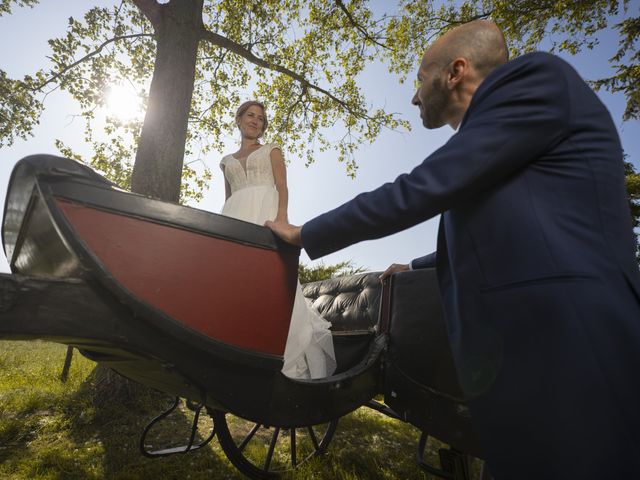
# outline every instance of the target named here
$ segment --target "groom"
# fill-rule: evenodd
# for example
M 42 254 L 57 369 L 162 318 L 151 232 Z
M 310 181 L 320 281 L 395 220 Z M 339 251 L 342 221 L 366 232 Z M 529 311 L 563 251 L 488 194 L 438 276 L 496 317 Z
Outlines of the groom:
M 550 54 L 532 53 L 507 62 L 507 49 L 501 32 L 492 22 L 474 21 L 450 31 L 427 48 L 417 74 L 421 84 L 413 99 L 428 130 L 447 124 L 459 132 L 410 172 L 298 227 L 283 223 L 267 224 L 283 239 L 303 247 L 313 259 L 363 240 L 387 236 L 441 214 L 437 250 L 437 269 L 449 336 L 459 376 L 490 469 L 496 479 L 564 479 L 640 478 L 640 275 L 634 255 L 635 246 L 625 189 L 621 145 L 609 112 L 569 64 Z

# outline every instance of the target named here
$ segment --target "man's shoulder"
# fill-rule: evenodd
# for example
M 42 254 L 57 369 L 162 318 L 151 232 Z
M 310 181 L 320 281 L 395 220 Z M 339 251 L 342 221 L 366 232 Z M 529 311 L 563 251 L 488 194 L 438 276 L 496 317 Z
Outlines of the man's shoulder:
M 544 52 L 532 52 L 513 59 L 497 68 L 486 77 L 475 92 L 465 118 L 479 111 L 483 111 L 489 106 L 511 101 L 521 103 L 526 99 L 530 99 L 529 104 L 539 103 L 540 98 L 562 97 L 572 80 L 573 74 L 569 73 L 571 69 L 569 65 L 558 56 Z
M 557 56 L 546 52 L 531 52 L 515 58 L 494 70 L 482 83 L 479 89 L 481 91 L 493 90 L 497 88 L 508 88 L 514 84 L 519 84 L 523 82 L 536 84 L 540 82 L 547 83 L 551 80 L 557 80 L 562 77 L 566 77 L 567 71 L 571 69 L 568 63 Z
M 534 52 L 531 52 L 520 56 L 513 60 L 515 62 L 520 61 L 524 63 L 527 63 L 539 65 L 547 65 L 557 67 L 565 67 L 569 65 L 565 60 L 558 56 L 548 52 L 538 51 Z
M 553 54 L 546 52 L 537 51 L 521 55 L 511 60 L 501 67 L 497 68 L 495 73 L 505 73 L 516 70 L 526 69 L 549 68 L 563 68 L 568 65 L 563 59 Z

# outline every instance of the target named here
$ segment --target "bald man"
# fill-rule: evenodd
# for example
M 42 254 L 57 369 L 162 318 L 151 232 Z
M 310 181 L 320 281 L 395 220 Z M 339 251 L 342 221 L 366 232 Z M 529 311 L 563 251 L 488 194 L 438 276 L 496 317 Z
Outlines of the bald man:
M 575 71 L 561 59 L 545 53 L 531 53 L 508 62 L 503 35 L 493 23 L 479 20 L 454 29 L 439 39 L 425 52 L 418 73 L 419 87 L 413 99 L 428 130 L 447 124 L 458 131 L 449 141 L 410 172 L 298 227 L 281 223 L 268 225 L 282 238 L 303 247 L 313 259 L 355 243 L 392 234 L 441 214 L 436 263 L 450 343 L 458 372 L 490 470 L 497 479 L 613 479 L 640 478 L 640 278 L 625 187 L 621 144 L 609 112 Z M 434 260 L 433 255 L 414 260 L 416 269 Z

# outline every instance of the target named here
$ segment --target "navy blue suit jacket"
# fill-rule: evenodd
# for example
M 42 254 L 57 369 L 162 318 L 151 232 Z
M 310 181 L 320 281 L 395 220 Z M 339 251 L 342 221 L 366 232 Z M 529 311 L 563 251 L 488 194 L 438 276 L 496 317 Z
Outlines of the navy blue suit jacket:
M 491 470 L 497 478 L 619 478 L 640 472 L 640 279 L 625 188 L 621 145 L 611 115 L 590 88 L 567 63 L 550 54 L 532 53 L 513 60 L 493 71 L 478 87 L 456 135 L 412 171 L 303 225 L 301 242 L 312 259 L 357 242 L 393 234 L 441 213 L 437 252 L 437 267 L 449 335 L 461 385 L 465 391 Z

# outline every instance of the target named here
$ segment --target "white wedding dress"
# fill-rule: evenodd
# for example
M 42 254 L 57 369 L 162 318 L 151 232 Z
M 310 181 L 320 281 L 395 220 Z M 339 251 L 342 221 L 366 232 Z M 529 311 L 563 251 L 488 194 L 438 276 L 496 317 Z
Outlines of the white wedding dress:
M 278 194 L 275 185 L 270 157 L 271 150 L 279 147 L 275 144 L 266 144 L 248 155 L 246 162 L 246 171 L 233 155 L 227 155 L 219 162 L 225 177 L 231 188 L 231 194 L 222 208 L 222 214 L 228 216 L 261 225 L 266 221 L 275 219 L 278 205 Z M 295 298 L 284 356 L 283 374 L 293 378 L 321 378 L 331 375 L 336 367 L 335 356 L 329 322 L 320 317 L 318 313 L 308 305 L 297 281 Z

